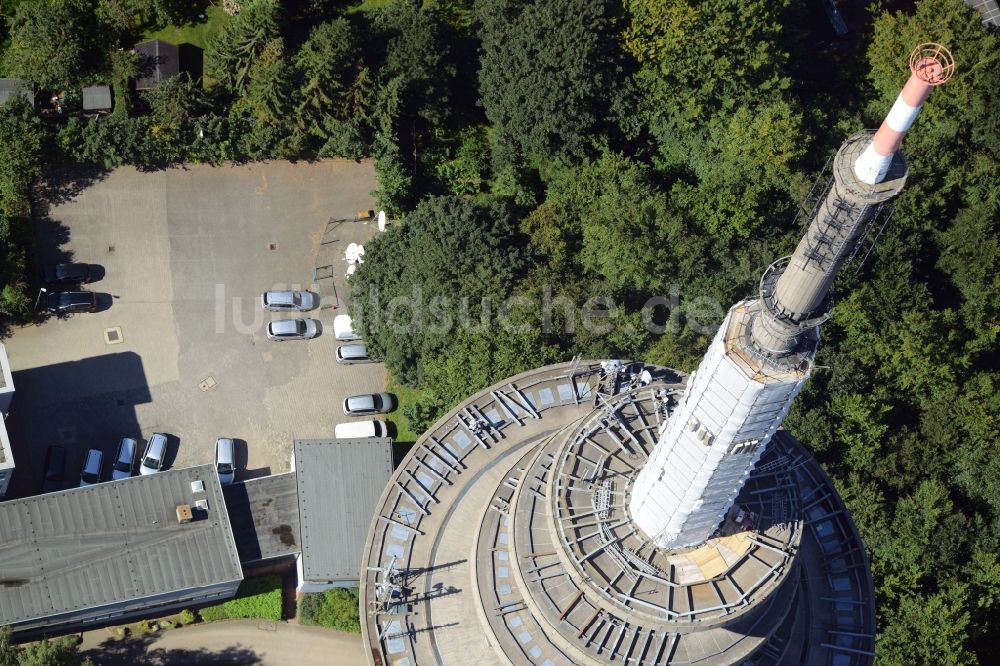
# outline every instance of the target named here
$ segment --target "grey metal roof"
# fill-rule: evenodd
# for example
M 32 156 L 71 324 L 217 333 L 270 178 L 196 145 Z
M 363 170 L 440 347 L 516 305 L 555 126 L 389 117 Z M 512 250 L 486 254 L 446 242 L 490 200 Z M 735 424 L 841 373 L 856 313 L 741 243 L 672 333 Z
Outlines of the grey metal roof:
M 8 384 L 12 384 L 12 377 L 8 357 L 6 353 L 6 347 L 0 342 L 0 389 L 6 388 Z
M 157 39 L 137 44 L 134 49 L 139 56 L 139 69 L 136 84 L 138 90 L 150 89 L 167 79 L 179 73 L 179 51 L 177 45 Z
M 300 528 L 297 481 L 295 471 L 231 484 L 223 489 L 237 548 L 242 563 L 247 563 L 300 553 Z
M 379 499 L 392 473 L 391 439 L 386 438 L 296 440 L 294 446 L 294 463 L 297 476 L 303 572 L 305 580 L 318 582 L 331 581 L 358 580 L 365 541 Z
M 1000 26 L 1000 4 L 995 0 L 965 0 L 965 4 L 977 9 L 982 13 L 984 23 L 989 25 Z
M 20 94 L 26 98 L 31 104 L 34 104 L 35 93 L 33 83 L 27 80 L 4 78 L 0 78 L 0 105 L 5 104 L 9 98 L 16 94 Z
M 6 426 L 6 421 L 0 415 L 0 470 L 14 466 L 13 465 L 12 454 L 10 457 L 10 461 L 8 461 L 8 451 L 10 447 L 9 439 Z
M 110 110 L 112 107 L 112 96 L 110 87 L 106 85 L 100 85 L 98 86 L 84 87 L 82 90 L 82 107 L 84 111 L 93 111 Z
M 243 579 L 219 480 L 213 465 L 204 465 L 0 503 L 0 625 L 15 624 L 42 616 L 107 605 L 174 591 L 190 589 Z M 209 507 L 202 517 L 184 525 L 177 523 L 176 506 L 193 502 L 206 498 Z M 204 492 L 193 492 L 191 482 L 204 481 Z

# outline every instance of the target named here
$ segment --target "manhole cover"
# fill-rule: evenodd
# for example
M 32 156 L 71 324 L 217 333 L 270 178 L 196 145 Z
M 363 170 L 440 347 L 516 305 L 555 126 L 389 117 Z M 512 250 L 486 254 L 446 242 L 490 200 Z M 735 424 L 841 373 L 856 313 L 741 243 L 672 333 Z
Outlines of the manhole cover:
M 76 443 L 77 437 L 77 430 L 75 426 L 66 426 L 58 428 L 57 435 L 61 443 L 65 445 L 72 445 Z
M 215 387 L 217 383 L 213 376 L 209 376 L 205 379 L 199 383 L 199 387 L 202 392 L 206 392 L 211 389 Z
M 112 327 L 104 330 L 104 336 L 106 344 L 109 345 L 118 344 L 124 341 L 121 327 Z
M 268 246 L 268 250 L 270 251 L 274 251 L 278 249 L 278 244 L 276 243 L 269 243 Z

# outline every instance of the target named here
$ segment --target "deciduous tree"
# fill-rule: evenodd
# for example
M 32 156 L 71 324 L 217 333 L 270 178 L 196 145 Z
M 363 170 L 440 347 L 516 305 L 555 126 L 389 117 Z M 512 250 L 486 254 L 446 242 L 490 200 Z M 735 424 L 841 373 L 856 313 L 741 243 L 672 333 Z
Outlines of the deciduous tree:
M 97 34 L 91 8 L 85 0 L 41 0 L 21 3 L 11 23 L 10 44 L 4 55 L 5 70 L 17 77 L 27 79 L 40 87 L 57 90 L 67 86 L 76 85 L 87 70 L 94 65 Z
M 697 2 L 690 0 L 625 0 L 624 7 L 627 21 L 622 35 L 623 47 L 640 64 L 639 85 L 644 94 L 641 106 L 650 131 L 656 139 L 661 156 L 668 164 L 684 163 L 688 138 L 699 134 L 705 120 L 721 110 L 779 99 L 791 82 L 784 69 L 788 54 L 781 41 L 783 28 L 780 17 L 790 0 L 708 0 Z
M 963 666 L 977 663 L 977 658 L 965 647 L 969 637 L 968 589 L 964 585 L 953 583 L 938 593 L 927 595 L 919 594 L 903 598 L 898 607 L 891 611 L 887 627 L 878 636 L 878 661 L 889 666 L 911 666 L 915 664 L 942 666 Z
M 424 200 L 407 217 L 405 222 L 367 244 L 365 261 L 351 280 L 351 312 L 374 357 L 384 360 L 394 377 L 412 385 L 420 385 L 419 365 L 432 355 L 447 355 L 454 342 L 456 330 L 461 327 L 478 327 L 488 331 L 496 324 L 489 319 L 489 312 L 496 312 L 525 268 L 523 244 L 507 211 L 500 204 L 478 202 L 458 197 L 437 197 Z M 485 323 L 481 317 L 484 307 L 489 309 Z

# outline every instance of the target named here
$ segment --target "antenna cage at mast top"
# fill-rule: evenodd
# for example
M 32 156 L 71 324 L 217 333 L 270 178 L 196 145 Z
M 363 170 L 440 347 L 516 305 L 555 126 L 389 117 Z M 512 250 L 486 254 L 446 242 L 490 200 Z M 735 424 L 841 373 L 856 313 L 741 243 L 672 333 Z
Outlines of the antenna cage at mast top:
M 929 85 L 934 86 L 943 84 L 953 76 L 955 69 L 955 62 L 953 56 L 947 48 L 940 44 L 931 42 L 918 45 L 911 53 L 909 57 L 909 67 L 912 73 Z

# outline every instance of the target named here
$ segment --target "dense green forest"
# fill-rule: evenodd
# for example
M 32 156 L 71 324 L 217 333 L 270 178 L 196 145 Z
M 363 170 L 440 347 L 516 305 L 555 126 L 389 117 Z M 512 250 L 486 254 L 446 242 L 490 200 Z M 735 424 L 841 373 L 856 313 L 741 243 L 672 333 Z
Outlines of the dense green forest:
M 1000 292 L 1000 36 L 959 0 L 841 3 L 852 32 L 835 39 L 819 0 L 474 0 L 402 1 L 243 0 L 233 16 L 213 4 L 179 0 L 0 0 L 0 74 L 27 78 L 53 93 L 103 81 L 116 87 L 116 110 L 106 118 L 45 120 L 16 100 L 0 110 L 0 308 L 13 322 L 28 317 L 29 185 L 45 169 L 132 164 L 155 168 L 186 161 L 374 157 L 380 206 L 402 222 L 367 246 L 366 262 L 353 279 L 351 312 L 407 397 L 402 412 L 417 433 L 463 397 L 518 371 L 572 357 L 627 357 L 692 370 L 731 302 L 755 293 L 760 273 L 773 259 L 790 253 L 801 230 L 794 223 L 797 207 L 826 161 L 847 134 L 878 124 L 907 77 L 906 57 L 922 41 L 944 42 L 959 62 L 955 78 L 932 95 L 905 143 L 911 176 L 869 260 L 841 272 L 815 373 L 785 424 L 827 468 L 849 506 L 870 552 L 878 599 L 878 664 L 989 664 L 1000 608 L 1000 463 L 998 459 Z M 131 44 L 174 25 L 204 40 L 204 72 L 180 76 L 150 93 L 134 94 L 126 83 L 137 73 Z

